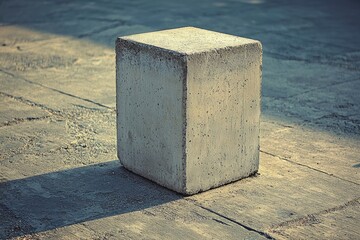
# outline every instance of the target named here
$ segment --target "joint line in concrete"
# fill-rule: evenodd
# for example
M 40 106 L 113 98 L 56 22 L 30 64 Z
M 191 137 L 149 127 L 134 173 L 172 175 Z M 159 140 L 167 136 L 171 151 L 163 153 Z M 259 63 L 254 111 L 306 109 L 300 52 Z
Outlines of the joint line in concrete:
M 2 95 L 8 97 L 17 101 L 28 105 L 34 107 L 34 106 L 46 111 L 50 113 L 55 115 L 62 116 L 61 112 L 57 110 L 52 109 L 42 104 L 37 103 L 24 98 L 23 97 L 15 96 L 0 91 L 0 95 Z
M 0 72 L 2 72 L 16 79 L 20 79 L 21 80 L 29 83 L 35 85 L 48 89 L 53 91 L 67 96 L 85 101 L 96 105 L 102 107 L 112 110 L 114 110 L 115 109 L 102 104 L 89 99 L 83 98 L 57 89 L 50 87 L 44 85 L 27 79 L 18 75 L 16 75 L 10 72 L 0 69 Z
M 327 175 L 347 182 L 352 183 L 359 186 L 360 184 L 337 176 L 333 174 L 329 173 L 326 172 L 309 166 L 304 164 L 299 163 L 291 160 L 284 157 L 279 156 L 262 150 L 260 150 L 260 152 L 266 154 L 270 156 L 275 157 L 281 160 L 286 161 L 293 164 L 304 167 Z
M 203 206 L 198 203 L 197 201 L 188 199 L 184 199 L 191 202 L 196 206 L 201 208 L 216 215 L 229 221 L 244 228 L 249 231 L 254 232 L 266 238 L 266 239 L 270 239 L 275 240 L 275 238 L 271 236 L 267 233 L 259 230 L 257 230 L 251 227 L 241 223 L 233 219 L 226 216 L 211 209 Z
M 335 207 L 328 209 L 322 210 L 322 211 L 306 215 L 306 216 L 301 217 L 287 221 L 274 225 L 271 228 L 270 231 L 272 231 L 271 229 L 274 229 L 282 227 L 291 227 L 296 226 L 307 220 L 316 220 L 316 216 L 322 215 L 338 211 L 345 209 L 348 207 L 353 206 L 360 205 L 360 197 L 359 197 L 345 203 Z
M 41 117 L 30 117 L 20 118 L 16 118 L 12 120 L 8 121 L 3 124 L 0 124 L 0 128 L 3 127 L 11 126 L 19 124 L 23 122 L 39 121 L 42 120 L 50 118 L 50 116 L 43 116 Z

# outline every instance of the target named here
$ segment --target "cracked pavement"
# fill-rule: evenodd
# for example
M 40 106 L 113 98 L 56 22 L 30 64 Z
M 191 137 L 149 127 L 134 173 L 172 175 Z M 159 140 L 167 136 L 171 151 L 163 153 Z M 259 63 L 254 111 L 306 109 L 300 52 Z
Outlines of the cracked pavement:
M 360 235 L 360 124 L 360 45 L 360 4 L 355 1 L 291 1 L 248 0 L 152 1 L 139 0 L 131 1 L 69 1 L 63 0 L 49 1 L 0 0 L 0 239 L 330 239 L 358 239 Z M 259 175 L 189 197 L 184 197 L 129 172 L 122 167 L 116 157 L 115 66 L 114 42 L 116 37 L 137 33 L 189 25 L 260 40 L 264 47 L 263 65 L 260 168 Z

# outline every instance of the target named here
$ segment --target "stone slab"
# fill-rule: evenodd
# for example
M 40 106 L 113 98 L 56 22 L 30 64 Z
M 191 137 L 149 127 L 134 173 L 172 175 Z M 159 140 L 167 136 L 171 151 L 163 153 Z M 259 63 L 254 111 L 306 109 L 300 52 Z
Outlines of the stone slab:
M 6 182 L 0 184 L 0 191 L 4 192 L 0 206 L 0 211 L 4 216 L 0 225 L 0 239 L 6 239 L 10 236 L 24 239 L 87 239 L 100 238 L 107 236 L 112 239 L 210 239 L 226 237 L 228 239 L 236 239 L 238 235 L 245 239 L 267 239 L 255 232 L 248 231 L 248 230 L 227 219 L 210 212 L 195 205 L 190 201 L 184 200 L 177 194 L 133 174 L 118 166 L 118 161 L 110 161 L 84 167 L 79 167 Z M 13 226 L 19 226 L 14 231 Z
M 270 119 L 263 119 L 261 126 L 261 150 L 272 155 L 312 168 L 321 172 L 329 174 L 350 182 L 360 184 L 360 174 L 359 170 L 360 164 L 360 150 L 358 147 L 360 144 L 360 140 L 355 138 L 350 138 L 343 135 L 337 134 L 337 137 L 327 132 L 311 128 L 307 128 L 302 126 L 290 125 L 279 125 L 279 121 L 274 117 L 272 122 Z M 282 139 L 287 139 L 286 143 Z
M 288 239 L 295 235 L 299 239 L 350 239 L 357 239 L 360 234 L 359 224 L 360 220 L 360 198 L 358 198 L 336 207 L 314 214 L 310 214 L 302 218 L 296 219 L 295 220 L 283 223 L 271 229 L 271 234 L 278 239 Z
M 259 170 L 261 174 L 256 177 L 244 179 L 233 184 L 229 184 L 223 187 L 192 196 L 191 199 L 196 203 L 211 210 L 257 230 L 265 232 L 272 236 L 272 229 L 278 229 L 284 222 L 295 221 L 308 216 L 326 212 L 332 209 L 357 200 L 360 196 L 360 185 L 344 181 L 334 176 L 323 173 L 310 169 L 306 166 L 301 166 L 261 152 L 260 156 L 262 163 Z M 337 226 L 344 226 L 340 222 Z M 330 226 L 326 222 L 326 226 Z

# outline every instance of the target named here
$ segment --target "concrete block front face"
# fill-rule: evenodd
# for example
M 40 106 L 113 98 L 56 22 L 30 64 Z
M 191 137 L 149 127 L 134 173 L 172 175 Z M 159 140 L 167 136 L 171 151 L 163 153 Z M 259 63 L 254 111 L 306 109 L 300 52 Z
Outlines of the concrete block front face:
M 262 53 L 261 44 L 257 41 L 191 27 L 134 35 L 118 38 L 116 45 L 117 117 L 118 147 L 118 156 L 124 167 L 136 173 L 175 191 L 185 194 L 192 194 L 225 184 L 248 176 L 258 171 L 259 159 L 259 138 L 260 96 Z
M 123 166 L 130 170 L 176 191 L 181 192 L 185 184 L 185 164 L 183 148 L 183 138 L 185 110 L 183 106 L 183 86 L 186 74 L 186 67 L 184 58 L 179 54 L 168 51 L 162 51 L 153 47 L 120 39 L 117 43 L 117 108 L 118 156 Z

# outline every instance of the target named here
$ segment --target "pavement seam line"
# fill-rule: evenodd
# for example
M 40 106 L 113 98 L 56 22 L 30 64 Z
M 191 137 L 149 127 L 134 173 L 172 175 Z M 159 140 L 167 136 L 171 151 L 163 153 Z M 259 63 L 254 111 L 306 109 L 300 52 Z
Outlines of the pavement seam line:
M 315 61 L 310 59 L 306 59 L 293 56 L 287 56 L 280 53 L 268 51 L 264 51 L 265 54 L 272 58 L 280 60 L 293 61 L 303 62 L 309 64 L 316 64 L 329 66 L 336 67 L 347 70 L 357 72 L 359 72 L 359 68 L 355 67 L 343 66 L 345 65 L 334 62 L 331 62 L 331 60 L 327 62 Z
M 345 203 L 338 206 L 320 211 L 315 213 L 309 214 L 305 216 L 291 220 L 286 221 L 272 226 L 270 227 L 269 231 L 273 231 L 273 229 L 284 227 L 292 227 L 297 226 L 301 223 L 309 219 L 317 218 L 315 217 L 317 216 L 326 214 L 331 213 L 345 209 L 351 206 L 353 206 L 360 205 L 360 197 L 359 197 Z
M 57 89 L 43 85 L 43 84 L 32 81 L 27 79 L 23 77 L 12 73 L 2 69 L 0 69 L 0 72 L 2 72 L 16 79 L 20 79 L 21 80 L 29 83 L 35 85 L 42 87 L 67 96 L 91 103 L 96 105 L 102 107 L 112 110 L 116 110 L 115 109 L 102 104 L 89 99 L 83 98 Z
M 121 26 L 125 25 L 126 22 L 122 20 L 118 21 L 112 24 L 102 27 L 98 29 L 96 29 L 90 32 L 78 35 L 78 38 L 83 38 L 88 37 L 92 35 L 100 33 L 105 31 L 116 27 L 120 25 Z
M 200 204 L 195 200 L 185 199 L 185 201 L 188 201 L 194 204 L 194 205 L 214 214 L 235 224 L 240 226 L 245 229 L 249 231 L 254 232 L 266 238 L 266 239 L 270 239 L 275 240 L 275 238 L 271 236 L 267 233 L 259 230 L 257 230 L 251 227 L 241 223 L 236 220 L 226 216 L 211 209 L 207 207 L 205 207 Z
M 312 170 L 322 173 L 335 178 L 360 186 L 360 184 L 337 176 L 333 174 L 327 172 L 314 168 L 307 165 L 296 162 L 284 157 L 279 156 L 275 154 L 270 153 L 262 150 L 260 150 L 260 152 L 266 154 L 270 156 L 275 157 L 281 160 L 286 161 L 293 164 L 300 166 L 305 167 Z
M 9 94 L 0 91 L 0 95 L 2 95 L 8 97 L 17 101 L 28 105 L 33 107 L 37 107 L 50 113 L 55 115 L 62 116 L 61 112 L 57 110 L 55 110 L 46 106 L 42 104 L 37 103 L 29 100 L 22 97 L 16 96 Z
M 244 228 L 249 231 L 254 232 L 266 238 L 267 239 L 276 239 L 266 233 L 255 229 L 239 222 L 222 214 L 210 209 L 211 208 L 204 207 L 200 205 L 196 204 L 195 205 L 214 214 L 225 219 L 238 225 Z
M 19 124 L 25 122 L 38 121 L 50 118 L 50 116 L 44 116 L 40 117 L 31 117 L 19 118 L 15 118 L 12 120 L 8 121 L 3 124 L 0 124 L 0 128 L 3 127 L 11 126 Z
M 321 44 L 332 47 L 341 48 L 345 49 L 348 51 L 352 51 L 352 52 L 356 51 L 360 50 L 359 49 L 347 46 L 344 46 L 332 43 L 322 41 L 313 39 L 309 39 L 303 36 L 294 36 L 290 34 L 287 34 L 283 32 L 275 31 L 269 31 L 269 33 L 273 33 L 274 34 L 283 36 L 287 38 L 300 39 L 307 42 L 312 43 Z M 299 28 L 297 29 L 301 29 L 303 28 Z M 258 34 L 261 33 L 260 31 Z
M 319 87 L 308 90 L 300 93 L 289 96 L 283 97 L 279 97 L 275 99 L 285 99 L 297 97 L 305 94 L 313 92 L 318 90 L 325 89 L 331 87 L 348 83 L 360 81 L 360 79 L 358 78 L 356 79 L 352 79 L 347 81 L 339 82 L 334 83 L 329 85 Z
M 280 123 L 273 121 L 268 121 L 264 120 L 261 122 L 266 123 L 274 124 L 285 128 L 294 128 L 297 126 L 295 125 L 291 126 L 293 125 L 288 125 Z M 297 125 L 299 126 L 298 123 Z

